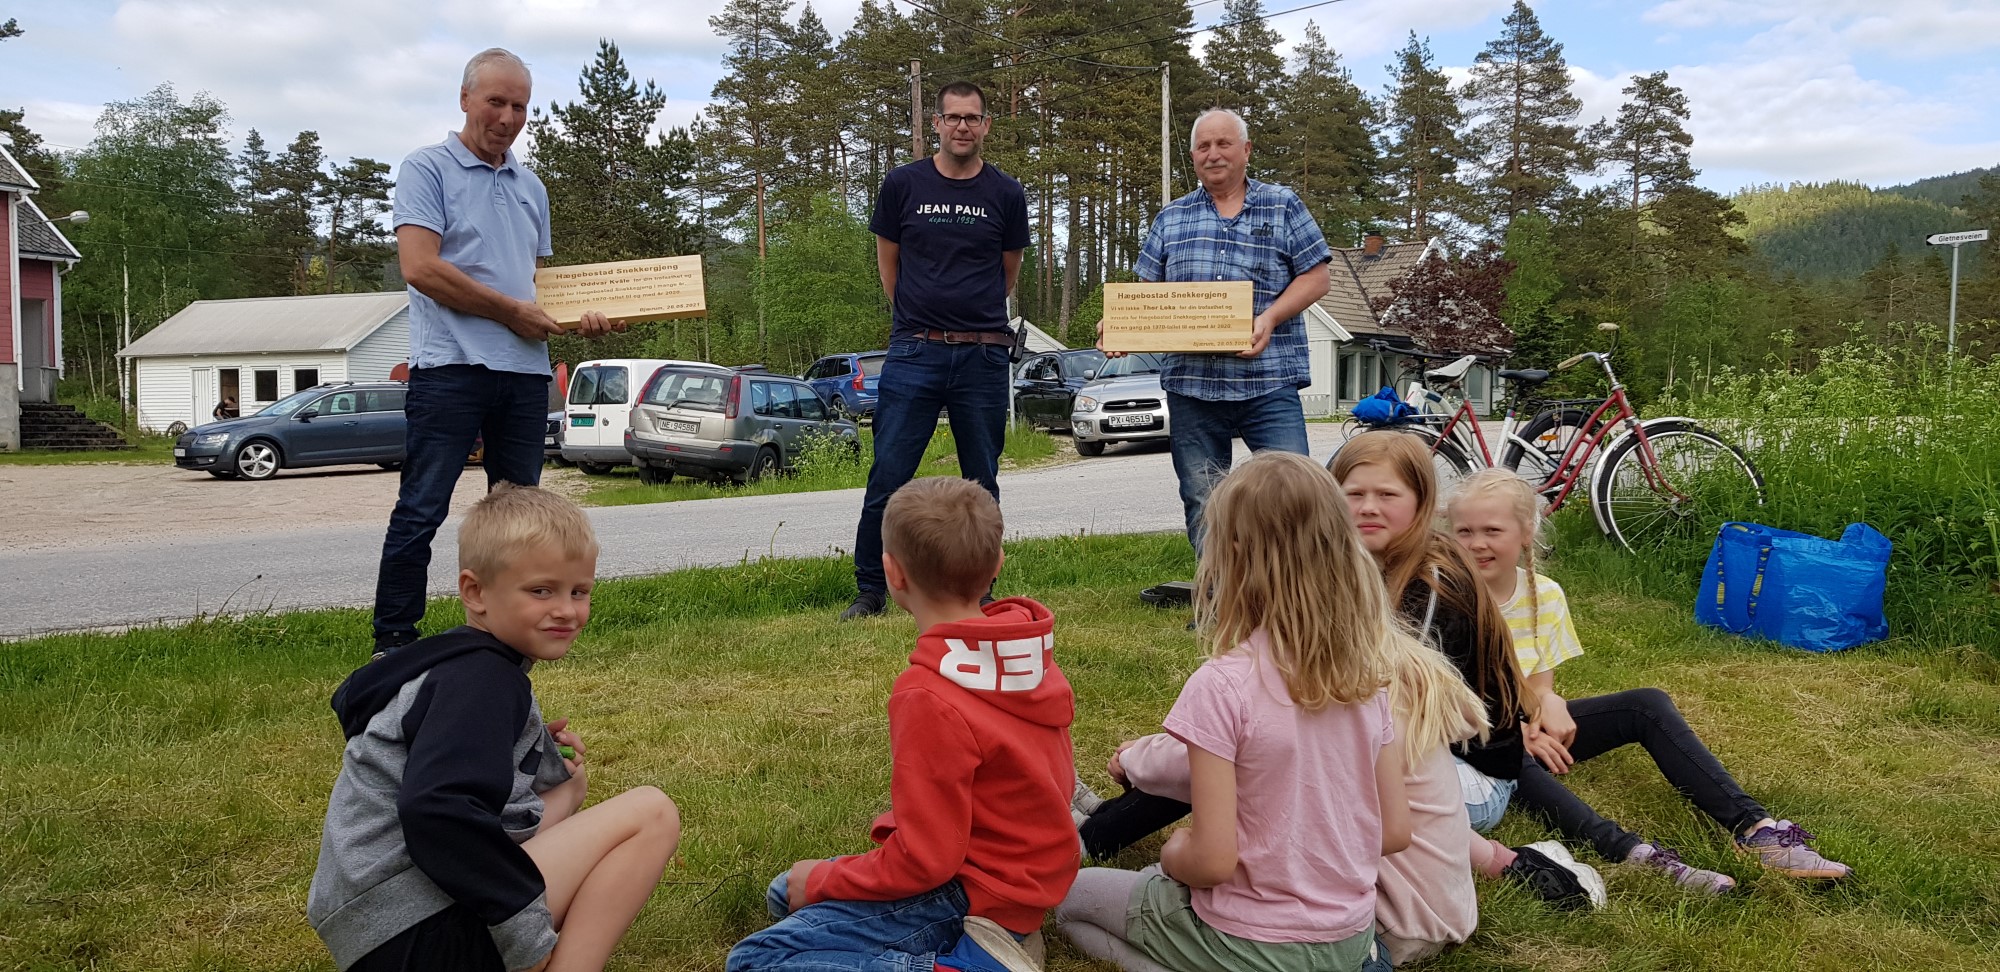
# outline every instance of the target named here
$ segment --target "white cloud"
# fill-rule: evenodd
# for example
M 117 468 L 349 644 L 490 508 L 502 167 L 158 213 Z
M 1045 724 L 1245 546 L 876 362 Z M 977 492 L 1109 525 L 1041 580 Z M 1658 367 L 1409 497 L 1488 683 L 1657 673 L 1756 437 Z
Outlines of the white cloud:
M 1847 45 L 1902 57 L 1971 52 L 2000 47 L 2000 4 L 1990 0 L 1898 0 L 1891 5 L 1878 0 L 1666 0 L 1646 10 L 1643 21 L 1678 28 L 1737 27 L 1784 23 L 1821 27 L 1835 32 Z

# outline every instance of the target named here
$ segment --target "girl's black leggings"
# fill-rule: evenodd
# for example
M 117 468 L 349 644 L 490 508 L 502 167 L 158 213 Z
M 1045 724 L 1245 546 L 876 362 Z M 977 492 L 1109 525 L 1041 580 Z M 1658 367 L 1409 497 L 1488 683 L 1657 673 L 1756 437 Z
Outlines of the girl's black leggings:
M 1569 701 L 1566 706 L 1578 729 L 1569 751 L 1577 764 L 1634 742 L 1643 746 L 1666 778 L 1682 795 L 1733 835 L 1768 815 L 1764 807 L 1747 795 L 1690 728 L 1670 697 L 1658 688 L 1646 688 Z M 1598 814 L 1529 755 L 1523 763 L 1514 802 L 1570 838 L 1588 841 L 1607 861 L 1622 861 L 1643 839 Z
M 1685 797 L 1734 836 L 1769 813 L 1745 793 L 1691 729 L 1669 696 L 1659 689 L 1646 688 L 1569 701 L 1566 706 L 1578 729 L 1570 752 L 1577 764 L 1634 742 L 1645 747 L 1665 778 Z M 1564 837 L 1588 841 L 1607 861 L 1623 861 L 1643 839 L 1604 818 L 1531 757 L 1525 756 L 1514 801 L 1525 810 L 1554 826 Z M 1086 849 L 1094 858 L 1105 859 L 1191 813 L 1187 803 L 1130 789 L 1106 802 L 1079 828 Z

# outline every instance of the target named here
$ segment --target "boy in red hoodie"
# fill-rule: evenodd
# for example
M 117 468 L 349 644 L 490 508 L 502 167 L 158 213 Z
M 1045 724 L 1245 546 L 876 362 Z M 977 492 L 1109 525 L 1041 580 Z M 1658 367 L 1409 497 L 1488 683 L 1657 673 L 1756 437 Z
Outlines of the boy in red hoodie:
M 892 758 L 891 809 L 875 821 L 870 837 L 880 846 L 862 855 L 799 862 L 771 883 L 768 902 L 776 924 L 741 941 L 728 956 L 727 972 L 768 969 L 996 972 L 1031 972 L 1036 968 L 1019 941 L 1041 927 L 1046 911 L 1064 898 L 1081 860 L 1069 807 L 1075 779 L 1069 730 L 1075 709 L 1071 687 L 1053 659 L 1052 613 L 1026 597 L 980 604 L 1001 566 L 1002 519 L 998 505 L 984 489 L 969 481 L 939 476 L 914 481 L 895 492 L 885 510 L 883 564 L 892 599 L 915 617 L 920 634 L 908 666 L 894 684 L 888 705 Z

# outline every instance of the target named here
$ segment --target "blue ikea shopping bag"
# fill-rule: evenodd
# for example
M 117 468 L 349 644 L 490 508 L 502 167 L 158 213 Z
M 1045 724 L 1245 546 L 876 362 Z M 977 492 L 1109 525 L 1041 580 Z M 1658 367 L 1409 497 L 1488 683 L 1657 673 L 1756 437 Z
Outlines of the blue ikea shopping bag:
M 1399 424 L 1415 414 L 1415 409 L 1401 399 L 1391 387 L 1384 386 L 1377 394 L 1361 400 L 1352 408 L 1351 413 L 1358 421 L 1368 425 L 1386 425 Z
M 1696 622 L 1738 634 L 1763 638 L 1811 651 L 1832 651 L 1882 639 L 1888 634 L 1883 602 L 1892 543 L 1876 529 L 1861 523 L 1850 524 L 1838 541 L 1751 523 L 1729 522 L 1721 527 L 1705 569 L 1695 608 Z

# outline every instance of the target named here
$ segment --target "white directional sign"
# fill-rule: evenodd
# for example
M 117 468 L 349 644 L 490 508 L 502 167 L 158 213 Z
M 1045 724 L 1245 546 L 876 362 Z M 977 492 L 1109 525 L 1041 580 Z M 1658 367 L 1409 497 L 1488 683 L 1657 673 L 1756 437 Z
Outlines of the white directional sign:
M 1927 243 L 1933 245 L 1951 245 L 1972 242 L 1985 241 L 1989 239 L 1989 230 L 1984 229 L 1936 234 L 1927 237 Z

